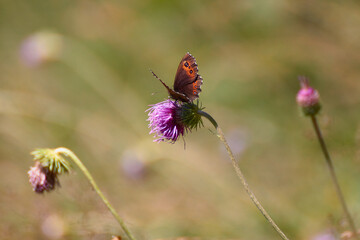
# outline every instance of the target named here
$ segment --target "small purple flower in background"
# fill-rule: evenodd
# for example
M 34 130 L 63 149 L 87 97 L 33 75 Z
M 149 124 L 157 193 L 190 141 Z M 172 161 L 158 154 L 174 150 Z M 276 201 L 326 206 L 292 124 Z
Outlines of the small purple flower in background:
M 137 152 L 136 151 L 128 150 L 129 151 L 125 151 L 121 159 L 120 164 L 121 169 L 125 176 L 126 176 L 130 179 L 135 180 L 139 180 L 145 177 L 147 167 L 145 161 L 141 155 Z
M 51 190 L 59 183 L 57 176 L 58 176 L 64 173 L 69 173 L 71 169 L 71 165 L 68 159 L 77 165 L 84 174 L 91 185 L 115 218 L 123 230 L 129 240 L 136 240 L 125 223 L 125 222 L 119 215 L 101 191 L 86 167 L 82 162 L 70 149 L 63 147 L 59 147 L 54 149 L 47 148 L 37 149 L 31 153 L 35 162 L 35 166 L 29 171 L 30 182 L 33 186 L 35 192 L 40 193 Z M 47 218 L 42 225 L 43 232 L 48 238 L 59 239 L 64 235 L 64 228 L 63 221 L 55 215 L 54 217 Z
M 351 232 L 356 239 L 359 239 L 360 234 L 357 233 L 357 229 L 354 223 L 354 221 L 349 211 L 343 194 L 338 180 L 336 174 L 333 162 L 331 158 L 328 150 L 317 119 L 316 114 L 320 111 L 321 107 L 319 100 L 319 93 L 314 89 L 309 86 L 309 80 L 305 77 L 301 76 L 299 79 L 301 88 L 296 97 L 298 105 L 302 108 L 303 112 L 306 116 L 310 116 L 313 127 L 319 142 L 320 146 L 325 158 L 326 164 L 330 172 L 330 176 L 336 190 L 337 196 L 338 197 L 348 223 L 351 230 Z M 335 239 L 331 234 L 327 234 L 313 239 L 320 240 L 326 240 L 330 239 L 331 240 Z
M 49 31 L 43 31 L 34 34 L 25 39 L 22 44 L 20 48 L 20 58 L 27 66 L 31 67 L 35 67 L 40 65 L 46 62 L 53 61 L 59 58 L 62 48 L 62 39 L 60 35 Z
M 296 100 L 298 104 L 302 109 L 305 115 L 315 115 L 320 111 L 321 107 L 319 101 L 319 95 L 318 91 L 310 87 L 308 79 L 302 76 L 298 78 L 300 82 L 301 88 L 297 94 L 296 99 Z
M 188 103 L 181 103 L 168 99 L 164 101 L 151 106 L 147 111 L 149 111 L 148 115 L 149 127 L 151 129 L 150 134 L 155 134 L 154 138 L 156 138 L 153 142 L 159 142 L 163 141 L 173 143 L 175 143 L 179 137 L 184 135 L 188 130 L 199 127 L 203 125 L 201 117 L 199 114 L 202 108 L 198 104 Z
M 59 185 L 57 177 L 57 175 L 49 170 L 48 168 L 42 166 L 40 162 L 36 162 L 35 166 L 33 167 L 28 171 L 29 179 L 34 191 L 37 193 L 42 193 L 45 191 L 50 191 L 54 189 L 56 185 Z
M 313 240 L 334 240 L 338 239 L 336 238 L 335 237 L 332 233 L 328 232 L 324 232 L 326 233 L 322 233 L 317 235 L 310 239 Z

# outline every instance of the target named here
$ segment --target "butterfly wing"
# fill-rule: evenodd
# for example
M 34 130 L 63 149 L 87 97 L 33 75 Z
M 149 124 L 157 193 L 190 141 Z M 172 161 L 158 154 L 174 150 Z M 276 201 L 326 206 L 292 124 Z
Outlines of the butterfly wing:
M 168 91 L 169 94 L 173 99 L 182 101 L 183 102 L 188 102 L 191 100 L 183 94 L 175 91 L 166 85 L 151 69 L 150 71 L 153 75 L 153 76 L 159 80 Z
M 194 57 L 188 52 L 181 60 L 179 65 L 175 76 L 174 87 L 174 91 L 180 95 L 184 95 L 188 99 L 186 102 L 192 101 L 198 98 L 201 91 L 201 86 L 203 82 L 202 77 L 198 73 L 198 69 L 196 61 Z M 182 99 L 177 99 L 182 101 Z

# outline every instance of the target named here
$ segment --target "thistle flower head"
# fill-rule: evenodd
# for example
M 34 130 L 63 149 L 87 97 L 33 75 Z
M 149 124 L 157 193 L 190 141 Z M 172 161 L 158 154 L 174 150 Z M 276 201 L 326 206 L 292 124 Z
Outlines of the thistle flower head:
M 60 185 L 57 176 L 63 173 L 69 172 L 70 168 L 70 164 L 58 153 L 53 149 L 38 149 L 30 153 L 34 156 L 35 166 L 31 168 L 28 172 L 30 182 L 33 187 L 33 190 L 37 193 L 42 193 L 45 191 L 50 191 L 54 189 L 58 185 Z
M 307 78 L 302 76 L 299 79 L 301 87 L 301 88 L 297 94 L 296 99 L 296 100 L 298 104 L 302 109 L 304 114 L 307 116 L 311 115 L 315 115 L 320 111 L 321 107 L 320 103 L 319 102 L 319 94 L 317 90 L 309 86 L 309 82 Z
M 33 190 L 37 193 L 42 193 L 45 191 L 50 191 L 54 189 L 56 185 L 59 185 L 57 174 L 52 172 L 47 168 L 42 166 L 40 162 L 36 162 L 34 167 L 31 167 L 29 171 L 28 170 L 29 180 L 33 188 Z
M 202 124 L 201 116 L 196 111 L 201 110 L 199 106 L 192 103 L 180 103 L 169 99 L 151 106 L 147 111 L 149 112 L 148 114 L 149 128 L 151 128 L 150 134 L 155 134 L 155 142 L 167 141 L 168 142 L 175 143 L 179 137 L 184 135 L 188 130 L 197 129 L 197 127 L 201 126 Z

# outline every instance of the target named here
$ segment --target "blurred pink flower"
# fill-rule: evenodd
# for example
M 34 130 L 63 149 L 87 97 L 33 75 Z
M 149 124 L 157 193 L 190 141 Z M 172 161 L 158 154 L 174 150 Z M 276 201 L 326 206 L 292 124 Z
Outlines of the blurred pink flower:
M 311 238 L 311 240 L 335 240 L 337 239 L 334 235 L 329 229 L 328 231 L 326 231 L 322 233 L 318 234 Z
M 53 190 L 58 183 L 59 185 L 57 177 L 55 173 L 51 172 L 46 168 L 41 165 L 41 163 L 37 162 L 36 162 L 34 167 L 30 167 L 32 168 L 28 171 L 29 179 L 29 181 L 33 187 L 33 190 L 37 193 L 42 193 L 45 191 L 49 191 Z
M 319 101 L 320 97 L 318 91 L 310 87 L 308 79 L 302 76 L 298 78 L 300 82 L 301 88 L 298 92 L 296 98 L 297 103 L 302 109 L 305 115 L 314 115 L 318 113 L 321 107 Z
M 146 164 L 143 159 L 138 153 L 134 151 L 128 150 L 123 155 L 120 164 L 120 166 L 124 174 L 129 178 L 134 180 L 138 180 L 144 177 L 146 170 Z
M 301 78 L 300 79 L 301 88 L 299 91 L 297 95 L 297 103 L 302 107 L 308 107 L 313 106 L 319 103 L 319 93 L 314 89 L 310 87 L 307 79 L 303 77 Z

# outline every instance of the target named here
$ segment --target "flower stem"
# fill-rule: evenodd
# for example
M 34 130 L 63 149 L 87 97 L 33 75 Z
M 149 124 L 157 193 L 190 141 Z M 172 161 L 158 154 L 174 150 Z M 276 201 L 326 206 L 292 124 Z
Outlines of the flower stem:
M 198 110 L 198 113 L 202 116 L 206 117 L 213 125 L 217 130 L 218 126 L 218 125 L 214 118 L 212 118 L 212 116 L 205 112 L 200 110 Z
M 99 196 L 105 204 L 115 218 L 122 228 L 123 230 L 130 240 L 135 240 L 134 236 L 132 234 L 128 228 L 125 224 L 125 223 L 117 213 L 107 199 L 100 190 L 93 178 L 85 166 L 77 156 L 70 150 L 66 148 L 62 147 L 61 147 L 54 150 L 56 153 L 65 155 L 66 156 L 73 160 L 75 163 L 81 170 L 87 178 Z
M 328 151 L 318 123 L 317 118 L 313 115 L 311 115 L 311 118 L 314 129 L 316 133 L 322 150 L 325 157 L 326 163 L 330 172 L 331 178 L 335 187 L 336 191 L 346 217 L 352 231 L 354 235 L 357 239 L 359 239 L 359 235 L 357 233 L 355 225 L 349 211 L 338 181 L 332 161 Z
M 270 216 L 257 199 L 256 197 L 249 187 L 247 182 L 239 166 L 236 161 L 230 148 L 227 142 L 221 129 L 221 128 L 217 127 L 218 136 L 225 146 L 226 149 L 229 155 L 236 173 L 249 196 L 258 209 L 267 220 L 281 237 L 282 239 L 287 240 L 289 239 L 286 236 L 281 230 Z
M 253 192 L 251 190 L 238 164 L 235 159 L 230 147 L 227 142 L 223 133 L 221 129 L 216 122 L 210 115 L 205 112 L 201 111 L 198 111 L 199 114 L 205 117 L 213 124 L 216 129 L 217 130 L 219 139 L 221 140 L 225 147 L 227 151 L 232 162 L 232 164 L 238 177 L 239 178 L 247 193 L 255 205 L 261 213 L 272 226 L 281 237 L 282 239 L 287 240 L 288 240 L 287 236 L 285 235 L 270 216 L 257 199 Z

